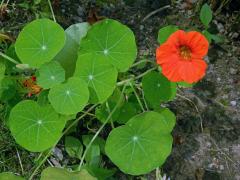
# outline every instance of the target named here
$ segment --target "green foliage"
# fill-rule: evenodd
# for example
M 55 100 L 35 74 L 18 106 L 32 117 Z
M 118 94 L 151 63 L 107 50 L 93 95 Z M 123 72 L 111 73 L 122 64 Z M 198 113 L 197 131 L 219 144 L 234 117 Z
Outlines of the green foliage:
M 115 164 L 124 172 L 128 174 L 135 175 L 145 174 L 162 165 L 171 151 L 172 145 L 172 139 L 171 135 L 164 118 L 162 115 L 156 112 L 146 112 L 136 116 L 131 119 L 124 125 L 119 127 L 112 130 L 107 140 L 105 150 L 108 156 L 112 161 Z
M 81 56 L 82 55 L 88 53 L 94 54 L 97 59 L 101 59 L 101 61 L 105 61 L 109 62 L 114 66 L 120 71 L 123 72 L 127 71 L 134 61 L 136 57 L 137 53 L 135 38 L 133 33 L 127 26 L 123 25 L 117 21 L 109 19 L 104 20 L 94 24 L 90 29 L 87 34 L 86 38 L 82 39 L 82 41 L 80 45 L 79 54 L 83 60 L 84 60 L 85 56 Z
M 0 84 L 2 80 L 5 76 L 5 72 L 6 68 L 4 60 L 0 58 Z
M 143 77 L 142 84 L 144 92 L 145 97 L 146 99 L 152 107 L 159 107 L 161 102 L 165 102 L 171 100 L 175 97 L 176 93 L 176 83 L 171 82 L 164 76 L 161 73 L 157 72 L 151 72 L 149 73 Z
M 17 143 L 26 149 L 33 152 L 40 152 L 45 150 L 51 147 L 58 141 L 61 136 L 61 133 L 65 125 L 65 121 L 61 120 L 58 115 L 53 109 L 50 105 L 40 106 L 34 101 L 26 100 L 19 103 L 11 110 L 9 124 L 11 132 L 15 139 Z
M 15 46 L 16 52 L 22 63 L 28 64 L 32 67 L 36 67 L 37 68 L 41 66 L 43 64 L 52 60 L 57 53 L 61 50 L 64 45 L 65 41 L 65 36 L 64 31 L 61 27 L 61 26 L 54 22 L 50 20 L 46 19 L 40 19 L 33 21 L 23 28 L 23 29 L 20 33 L 16 41 L 16 45 Z
M 79 24 L 74 24 L 69 27 L 65 30 L 66 40 L 65 44 L 63 48 L 57 55 L 54 59 L 55 60 L 59 62 L 65 70 L 66 74 L 67 79 L 68 78 L 72 76 L 75 70 L 76 63 L 78 55 L 78 51 L 80 43 L 82 38 L 86 36 L 87 32 L 90 27 L 91 26 L 87 23 L 77 23 Z
M 81 156 L 83 151 L 83 147 L 81 143 L 77 138 L 70 136 L 66 136 L 65 139 L 65 147 L 67 152 L 70 157 L 74 157 L 80 159 L 81 159 Z
M 210 22 L 211 22 L 212 18 L 212 12 L 211 8 L 208 4 L 204 4 L 201 9 L 200 14 L 200 19 L 202 23 L 203 23 L 206 28 L 208 27 Z
M 178 27 L 177 26 L 169 25 L 170 26 L 166 26 L 160 29 L 158 33 L 158 42 L 161 44 L 165 42 L 169 37 L 171 34 L 178 30 Z
M 191 88 L 192 84 L 170 82 L 166 77 L 152 68 L 146 72 L 142 72 L 146 67 L 146 61 L 132 65 L 137 56 L 137 49 L 134 34 L 128 27 L 115 20 L 107 19 L 97 22 L 91 26 L 87 23 L 80 23 L 72 25 L 64 31 L 57 23 L 47 19 L 37 19 L 25 26 L 17 38 L 16 44 L 10 47 L 6 55 L 16 60 L 16 65 L 0 58 L 0 99 L 3 106 L 4 118 L 9 116 L 8 124 L 12 135 L 20 146 L 32 152 L 42 152 L 46 159 L 51 152 L 51 148 L 55 146 L 61 138 L 64 142 L 66 153 L 74 160 L 70 167 L 77 172 L 73 172 L 58 168 L 48 168 L 42 171 L 41 180 L 76 179 L 76 180 L 109 179 L 116 173 L 117 169 L 105 169 L 110 165 L 109 161 L 105 162 L 107 156 L 123 172 L 132 175 L 141 175 L 149 172 L 162 165 L 171 152 L 173 139 L 171 133 L 176 123 L 176 117 L 169 109 L 159 106 L 163 103 L 173 100 L 176 94 L 177 85 Z M 217 41 L 219 37 L 208 32 L 207 29 L 212 18 L 211 8 L 205 4 L 202 9 L 200 18 L 205 26 L 203 33 L 209 40 Z M 171 25 L 159 29 L 158 40 L 160 44 L 164 43 L 171 34 L 179 29 Z M 11 179 L 12 174 L 0 173 L 0 179 L 8 175 Z M 18 68 L 26 66 L 27 63 L 31 68 Z M 156 111 L 144 111 L 152 108 Z M 113 130 L 107 135 L 111 126 Z M 25 85 L 26 79 L 31 81 Z M 125 72 L 131 67 L 131 72 Z M 36 76 L 36 81 L 30 78 Z M 19 59 L 23 64 L 18 64 Z M 88 104 L 90 109 L 85 109 Z M 80 165 L 74 163 L 80 161 Z M 135 72 L 140 70 L 141 74 Z M 49 153 L 45 152 L 49 148 Z M 122 81 L 117 83 L 118 79 Z M 80 120 L 84 121 L 78 124 Z M 37 0 L 37 4 L 41 1 Z M 38 91 L 34 91 L 35 87 Z
M 100 57 L 98 57 L 94 54 L 84 54 L 82 55 L 80 54 L 77 61 L 76 70 L 74 76 L 79 77 L 87 83 L 90 93 L 90 102 L 93 103 L 101 103 L 105 101 L 113 92 L 115 88 L 117 79 L 117 70 L 107 61 Z
M 17 176 L 9 172 L 2 172 L 4 173 L 0 173 L 0 179 L 3 180 L 24 180 L 24 178 Z
M 86 105 L 89 99 L 89 92 L 87 86 L 87 85 L 84 81 L 79 78 L 73 77 L 75 78 L 69 78 L 67 82 L 62 84 L 55 85 L 54 87 L 50 89 L 48 97 L 50 102 L 55 110 L 60 114 L 71 115 L 81 111 Z
M 137 114 L 137 108 L 136 108 L 134 103 L 129 102 L 125 102 L 127 103 L 124 103 L 120 109 L 119 115 L 117 121 L 118 123 L 123 124 L 127 123 L 129 119 L 133 117 L 133 116 Z
M 58 62 L 53 61 L 42 65 L 39 70 L 38 73 L 39 73 L 37 77 L 37 84 L 41 86 L 41 87 L 46 89 L 51 88 L 55 85 L 62 83 L 64 80 L 65 82 L 65 72 L 64 70 Z
M 40 180 L 73 180 L 96 180 L 96 178 L 91 176 L 87 171 L 87 170 L 84 169 L 79 172 L 69 172 L 68 170 L 59 168 L 49 167 L 44 170 L 41 175 L 41 179 Z
M 118 104 L 117 108 L 113 114 L 110 121 L 107 123 L 113 122 L 117 120 L 119 116 L 121 106 L 124 104 L 124 98 L 119 89 L 117 87 L 111 97 L 109 97 L 107 101 L 97 108 L 96 109 L 95 114 L 98 119 L 99 120 L 103 123 L 104 123 L 109 115 L 117 104 Z M 120 101 L 120 103 L 117 102 Z
M 15 96 L 16 92 L 16 85 L 15 81 L 9 78 L 4 78 L 4 80 L 3 78 L 1 82 L 0 80 L 0 100 L 3 101 L 7 101 L 11 99 Z

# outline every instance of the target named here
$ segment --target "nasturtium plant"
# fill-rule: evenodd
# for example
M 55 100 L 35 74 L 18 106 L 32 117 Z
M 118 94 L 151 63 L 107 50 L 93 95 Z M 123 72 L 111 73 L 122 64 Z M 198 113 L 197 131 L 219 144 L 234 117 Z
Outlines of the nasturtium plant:
M 74 77 L 67 79 L 67 82 L 60 84 L 56 85 L 52 88 L 50 89 L 48 97 L 51 104 L 56 111 L 57 112 L 61 114 L 69 115 L 76 114 L 76 113 L 81 111 L 86 105 L 89 99 L 89 92 L 87 87 L 87 83 L 82 80 L 82 79 Z
M 67 170 L 62 168 L 58 168 L 50 167 L 43 171 L 41 175 L 41 179 L 40 180 L 73 180 L 97 180 L 96 178 L 91 176 L 88 172 L 88 171 L 84 169 L 79 172 L 70 172 Z
M 78 59 L 74 76 L 80 78 L 85 81 L 88 85 L 88 86 L 90 93 L 90 102 L 93 103 L 102 103 L 107 100 L 107 99 L 113 92 L 116 86 L 117 77 L 118 73 L 116 69 L 110 62 L 106 61 L 102 57 L 98 57 L 94 54 L 79 54 Z
M 9 124 L 11 132 L 15 139 L 17 143 L 26 149 L 33 152 L 40 152 L 45 150 L 51 147 L 58 141 L 61 136 L 61 134 L 66 122 L 59 118 L 59 116 L 50 105 L 44 106 L 39 106 L 35 101 L 29 100 L 24 100 L 16 105 L 11 111 L 9 119 Z
M 39 68 L 38 73 L 37 80 L 37 84 L 43 88 L 48 89 L 48 88 L 52 88 L 53 86 L 61 83 L 65 81 L 65 72 L 61 65 L 56 61 L 51 61 L 51 62 L 44 64 Z
M 69 27 L 65 30 L 66 40 L 65 44 L 63 48 L 54 58 L 54 60 L 58 61 L 62 66 L 65 70 L 66 74 L 67 79 L 68 78 L 72 76 L 75 70 L 77 58 L 78 58 L 78 51 L 80 43 L 82 38 L 86 36 L 88 29 L 89 31 L 90 26 L 88 23 L 84 22 L 85 23 L 80 23 L 74 24 Z
M 153 71 L 144 76 L 142 82 L 144 93 L 146 99 L 152 107 L 159 107 L 161 102 L 165 102 L 171 100 L 175 97 L 176 93 L 176 83 L 172 82 L 171 82 L 164 76 L 161 73 Z
M 160 29 L 158 33 L 158 42 L 161 44 L 165 42 L 171 34 L 178 30 L 179 29 L 178 27 L 173 25 L 168 25 L 170 26 L 166 26 Z
M 212 13 L 210 7 L 206 4 L 201 8 L 200 19 L 204 25 L 204 29 L 195 31 L 184 31 L 173 25 L 162 27 L 159 31 L 157 40 L 160 45 L 156 51 L 156 63 L 148 57 L 138 57 L 135 36 L 130 28 L 113 19 L 107 19 L 100 20 L 90 25 L 86 22 L 71 25 L 65 31 L 58 23 L 48 19 L 38 19 L 27 24 L 19 34 L 15 44 L 9 47 L 5 54 L 0 51 L 0 98 L 3 117 L 17 143 L 23 148 L 32 152 L 40 152 L 37 164 L 29 179 L 33 179 L 36 174 L 51 154 L 55 146 L 59 144 L 64 155 L 70 157 L 71 162 L 64 161 L 65 168 L 48 167 L 42 171 L 40 179 L 45 180 L 96 180 L 115 179 L 114 175 L 118 169 L 127 174 L 134 175 L 143 175 L 161 167 L 171 153 L 173 141 L 171 134 L 176 124 L 176 118 L 168 102 L 175 98 L 178 87 L 191 87 L 206 75 L 207 64 L 204 60 L 211 40 L 217 41 L 219 37 L 208 32 L 209 25 L 212 19 Z M 0 179 L 22 179 L 9 173 L 0 173 Z
M 165 119 L 162 115 L 157 112 L 145 112 L 132 118 L 124 125 L 119 127 L 112 130 L 107 140 L 105 148 L 106 153 L 111 160 L 124 172 L 128 174 L 135 175 L 145 174 L 162 165 L 171 152 L 173 140 L 169 130 L 166 129 L 167 123 Z
M 27 64 L 32 67 L 38 68 L 39 67 L 43 64 L 52 60 L 57 53 L 63 48 L 65 41 L 65 35 L 64 31 L 60 25 L 48 19 L 39 19 L 30 23 L 26 26 L 23 29 L 20 33 L 17 39 L 15 46 L 16 52 L 18 56 L 22 63 Z
M 126 26 L 122 24 L 117 21 L 109 19 L 105 19 L 92 25 L 85 38 L 83 38 L 80 44 L 79 54 L 81 57 L 83 59 L 88 57 L 80 55 L 87 54 L 94 54 L 96 58 L 105 61 L 109 62 L 121 72 L 127 71 L 130 67 L 136 58 L 137 52 L 136 44 L 134 35 L 132 31 Z

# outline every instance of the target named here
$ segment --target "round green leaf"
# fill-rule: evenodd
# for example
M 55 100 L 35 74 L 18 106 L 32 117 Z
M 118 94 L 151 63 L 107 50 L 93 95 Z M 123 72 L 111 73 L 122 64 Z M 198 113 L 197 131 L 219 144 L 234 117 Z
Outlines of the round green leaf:
M 51 167 L 47 167 L 49 168 L 44 169 L 42 173 L 41 174 L 41 179 L 39 180 L 96 180 L 96 178 L 91 176 L 87 171 L 87 170 L 84 169 L 79 172 L 70 172 L 66 169 Z
M 93 54 L 85 54 L 79 56 L 78 59 L 74 76 L 80 77 L 82 79 L 86 82 L 87 82 L 89 88 L 90 94 L 90 102 L 93 103 L 101 103 L 107 100 L 108 97 L 112 94 L 114 90 L 116 85 L 118 71 L 107 61 L 104 61 L 104 59 L 100 57 L 98 57 Z
M 163 116 L 156 112 L 147 112 L 136 116 L 129 120 L 127 124 L 119 127 L 112 130 L 107 140 L 105 148 L 106 153 L 113 163 L 115 164 L 125 173 L 133 175 L 139 175 L 148 173 L 154 169 L 162 165 L 165 161 L 171 151 L 172 145 L 172 137 L 169 132 L 165 130 L 166 126 L 167 125 Z
M 126 26 L 122 24 L 117 21 L 109 19 L 104 20 L 94 24 L 89 31 L 86 37 L 81 41 L 79 53 L 81 55 L 87 53 L 94 53 L 97 59 L 102 59 L 102 61 L 107 61 L 116 67 L 119 71 L 123 72 L 127 71 L 134 61 L 136 59 L 137 51 L 135 39 L 133 32 Z
M 142 84 L 146 100 L 150 103 L 150 105 L 154 107 L 158 107 L 159 106 L 161 102 L 163 102 L 171 100 L 175 97 L 176 93 L 176 83 L 171 82 L 164 76 L 158 72 L 154 72 L 156 71 L 149 73 L 143 77 Z
M 57 84 L 59 84 L 65 80 L 65 72 L 64 70 L 58 62 L 54 61 L 47 63 L 42 65 L 38 71 L 37 82 L 37 84 L 46 89 L 50 88 Z
M 24 27 L 22 31 L 20 33 L 16 41 L 15 47 L 17 55 L 24 64 L 28 64 L 32 67 L 36 67 L 37 68 L 41 66 L 43 64 L 52 60 L 57 53 L 61 50 L 64 45 L 65 41 L 65 35 L 64 31 L 61 26 L 54 22 L 48 19 L 39 19 L 33 21 Z
M 40 152 L 52 147 L 61 136 L 61 133 L 65 125 L 65 121 L 61 120 L 58 115 L 50 105 L 43 106 L 39 106 L 35 101 L 30 100 L 26 100 L 19 103 L 12 109 L 10 113 L 9 124 L 11 132 L 15 139 L 17 143 L 26 149 L 33 152 Z
M 64 46 L 62 50 L 58 53 L 54 59 L 55 60 L 59 62 L 65 70 L 66 74 L 67 79 L 68 78 L 72 76 L 75 70 L 76 63 L 78 55 L 77 55 L 80 43 L 82 38 L 86 36 L 87 32 L 90 27 L 91 26 L 87 23 L 78 23 L 72 25 L 65 30 L 66 37 L 66 41 Z
M 165 27 L 164 27 L 159 30 L 158 35 L 158 42 L 161 44 L 165 42 L 171 34 L 178 30 L 178 27 L 176 26 L 170 25 Z
M 82 80 L 81 79 L 72 77 L 73 78 L 69 78 L 67 82 L 63 84 L 59 84 L 50 89 L 48 97 L 50 102 L 55 110 L 59 113 L 62 114 L 68 115 L 75 114 L 79 112 L 84 108 L 88 101 L 89 97 L 89 92 L 87 86 L 87 84 Z
M 212 11 L 210 6 L 206 3 L 202 6 L 200 13 L 200 18 L 201 22 L 206 26 L 204 27 L 208 27 L 208 26 L 212 19 Z
M 2 172 L 4 173 L 0 173 L 0 179 L 3 180 L 23 180 L 25 179 L 19 176 L 14 175 L 13 173 L 7 172 Z

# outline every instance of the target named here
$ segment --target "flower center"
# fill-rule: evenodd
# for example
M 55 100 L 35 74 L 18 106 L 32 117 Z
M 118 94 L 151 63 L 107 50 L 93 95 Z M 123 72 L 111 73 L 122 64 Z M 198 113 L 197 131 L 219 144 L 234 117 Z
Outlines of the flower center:
M 180 46 L 180 56 L 185 60 L 190 60 L 191 58 L 191 49 L 187 46 Z

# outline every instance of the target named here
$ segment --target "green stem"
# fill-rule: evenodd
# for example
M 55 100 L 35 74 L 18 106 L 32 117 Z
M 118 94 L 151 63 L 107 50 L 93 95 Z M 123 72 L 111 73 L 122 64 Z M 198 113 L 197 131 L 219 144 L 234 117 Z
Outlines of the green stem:
M 35 175 L 40 168 L 45 162 L 49 156 L 50 156 L 53 149 L 57 144 L 60 139 L 74 126 L 77 122 L 83 118 L 97 106 L 97 104 L 92 106 L 78 118 L 72 123 L 68 126 L 62 134 L 60 138 L 55 143 L 49 150 L 43 159 L 34 170 L 29 179 L 30 180 L 32 180 Z
M 158 67 L 154 67 L 150 69 L 139 75 L 135 77 L 124 80 L 117 83 L 117 86 L 121 86 L 130 82 L 134 80 L 137 80 L 141 78 L 150 72 L 156 70 L 157 68 Z
M 54 13 L 50 0 L 48 0 L 48 3 L 53 17 L 54 22 L 57 22 L 55 17 Z
M 121 101 L 121 99 L 120 97 L 117 103 L 109 115 L 105 121 L 96 133 L 87 146 L 85 151 L 84 152 L 84 153 L 81 158 L 81 161 L 78 167 L 79 172 L 80 171 L 83 165 L 84 160 L 87 154 L 87 153 L 95 139 L 96 139 L 102 130 L 111 118 L 114 112 L 115 112 Z M 121 95 L 122 96 L 126 88 L 126 86 L 125 84 L 122 90 Z
M 0 55 L 7 60 L 17 65 L 20 63 L 18 62 L 12 58 L 1 52 L 0 51 Z
M 144 107 L 140 99 L 140 98 L 137 93 L 135 89 L 132 84 L 131 82 L 130 85 L 134 93 L 141 108 L 143 112 L 145 111 Z

